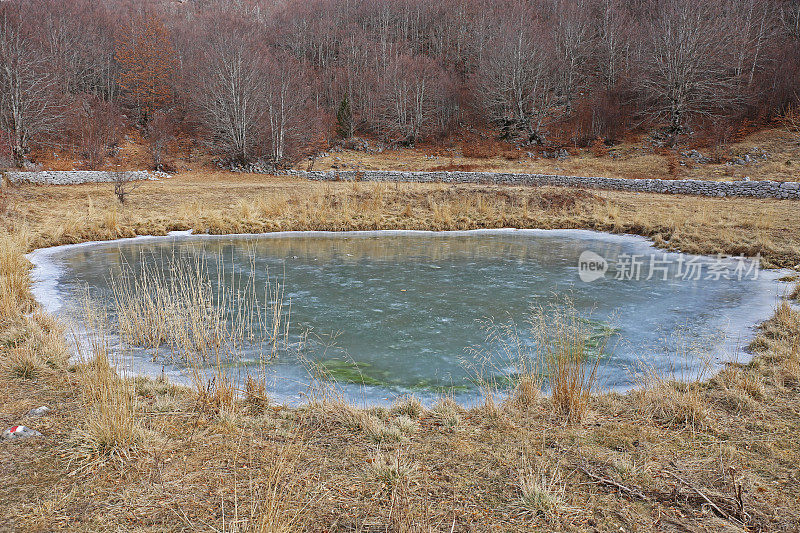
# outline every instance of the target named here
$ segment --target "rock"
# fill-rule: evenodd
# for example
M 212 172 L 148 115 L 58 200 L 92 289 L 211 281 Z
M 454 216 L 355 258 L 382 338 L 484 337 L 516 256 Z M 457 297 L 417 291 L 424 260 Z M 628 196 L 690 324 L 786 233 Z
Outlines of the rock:
M 27 414 L 27 416 L 32 417 L 36 417 L 43 416 L 49 413 L 50 412 L 50 408 L 46 406 L 40 406 L 40 407 L 30 410 Z
M 107 171 L 11 171 L 7 173 L 7 179 L 12 183 L 24 183 L 58 185 L 64 185 L 88 183 L 115 182 L 122 174 L 127 179 L 131 181 L 147 180 L 158 179 L 158 178 L 146 171 L 113 172 Z
M 550 159 L 566 160 L 569 156 L 569 152 L 564 148 L 560 148 L 562 149 L 558 149 L 551 151 L 553 152 L 548 151 L 544 151 L 541 153 L 542 157 Z
M 0 436 L 1 440 L 9 440 L 22 438 L 39 437 L 44 436 L 39 432 L 29 428 L 25 426 L 13 426 L 5 430 L 4 430 Z
M 297 175 L 313 180 L 351 180 L 358 179 L 366 181 L 391 182 L 407 181 L 420 182 L 469 183 L 498 183 L 537 186 L 546 186 L 586 187 L 637 192 L 650 192 L 725 197 L 785 198 L 792 200 L 800 200 L 800 182 L 754 181 L 746 178 L 741 181 L 721 182 L 691 179 L 675 180 L 610 178 L 514 173 L 470 172 L 416 172 L 364 170 L 366 171 L 342 170 L 340 171 L 318 171 L 298 172 Z M 556 166 L 555 173 L 561 172 L 561 166 Z
M 700 152 L 696 150 L 692 149 L 682 153 L 683 156 L 687 158 L 692 160 L 697 163 L 704 164 L 709 162 L 709 159 Z

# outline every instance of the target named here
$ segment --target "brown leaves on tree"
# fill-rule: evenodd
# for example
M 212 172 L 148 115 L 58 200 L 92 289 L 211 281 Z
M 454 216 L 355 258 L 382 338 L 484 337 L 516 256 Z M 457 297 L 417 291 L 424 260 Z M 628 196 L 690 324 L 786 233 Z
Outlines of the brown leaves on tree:
M 121 28 L 115 44 L 115 58 L 120 66 L 118 80 L 120 87 L 129 100 L 130 104 L 136 108 L 142 121 L 147 122 L 154 112 L 167 104 L 173 95 L 172 80 L 176 67 L 176 52 L 169 38 L 168 30 L 158 17 L 151 15 L 137 16 L 127 25 Z

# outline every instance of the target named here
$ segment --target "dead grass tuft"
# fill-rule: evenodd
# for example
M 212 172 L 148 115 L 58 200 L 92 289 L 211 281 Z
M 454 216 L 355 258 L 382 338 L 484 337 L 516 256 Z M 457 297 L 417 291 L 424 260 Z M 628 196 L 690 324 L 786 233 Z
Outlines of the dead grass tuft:
M 788 297 L 791 299 L 795 300 L 800 301 L 800 282 L 798 282 L 794 287 L 792 291 L 789 293 Z
M 413 396 L 404 396 L 396 401 L 389 412 L 396 415 L 404 415 L 412 419 L 419 419 L 423 414 L 425 410 L 419 399 Z
M 30 380 L 35 379 L 44 368 L 44 366 L 37 353 L 31 346 L 23 346 L 12 351 L 3 362 L 4 367 L 10 376 L 21 379 Z
M 251 411 L 255 414 L 263 413 L 265 409 L 269 406 L 271 400 L 267 393 L 266 386 L 264 379 L 258 378 L 251 375 L 248 375 L 245 381 L 244 394 L 245 403 L 250 407 Z
M 462 416 L 465 412 L 464 408 L 453 399 L 449 397 L 444 397 L 430 410 L 430 416 L 445 428 L 450 429 L 454 429 L 460 426 L 462 422 Z
M 531 321 L 540 361 L 543 361 L 549 386 L 551 391 L 551 399 L 556 409 L 567 421 L 578 423 L 582 420 L 587 410 L 590 396 L 596 385 L 597 371 L 604 348 L 605 340 L 598 341 L 596 350 L 592 354 L 589 349 L 591 336 L 586 320 L 578 316 L 577 311 L 567 300 L 564 305 L 552 305 L 547 308 L 539 308 L 535 310 Z
M 765 398 L 766 391 L 764 379 L 756 369 L 732 364 L 717 375 L 710 382 L 713 387 L 708 395 L 719 398 L 727 409 L 736 412 L 749 412 L 755 410 L 760 402 Z
M 122 465 L 132 459 L 144 443 L 146 433 L 135 417 L 138 404 L 134 380 L 121 377 L 118 372 L 116 366 L 109 358 L 110 351 L 109 340 L 106 333 L 107 322 L 105 316 L 98 312 L 87 302 L 85 310 L 85 321 L 90 332 L 88 341 L 80 347 L 79 358 L 83 360 L 78 371 L 77 379 L 82 395 L 86 418 L 84 426 L 73 433 L 71 439 L 73 459 L 80 462 L 79 471 L 112 462 Z
M 23 234 L 11 236 L 7 235 L 0 238 L 0 327 L 8 326 L 13 319 L 33 310 L 33 301 L 29 291 L 30 283 L 28 272 L 30 264 L 24 257 L 28 247 L 27 235 Z
M 247 490 L 250 501 L 248 522 L 242 530 L 254 533 L 288 533 L 303 530 L 309 508 L 316 501 L 313 492 L 305 490 L 297 473 L 299 456 L 304 450 L 304 446 L 293 440 L 270 455 L 266 464 L 255 465 L 251 454 L 249 461 Z
M 381 485 L 384 492 L 391 495 L 397 490 L 408 485 L 417 473 L 416 467 L 405 458 L 400 449 L 393 453 L 377 452 L 372 459 L 370 466 L 370 470 L 372 475 Z
M 512 396 L 514 404 L 520 407 L 527 408 L 537 404 L 542 397 L 541 388 L 542 390 L 542 381 L 540 376 L 532 375 L 523 375 L 519 380 L 515 388 Z
M 520 498 L 517 505 L 523 511 L 537 517 L 542 517 L 548 520 L 555 520 L 565 511 L 566 484 L 563 478 L 558 464 L 546 466 L 543 460 L 537 458 L 532 460 L 523 454 L 518 475 L 518 486 L 520 494 Z
M 664 379 L 655 379 L 653 383 L 649 384 L 644 389 L 635 393 L 639 400 L 637 404 L 639 413 L 646 418 L 656 423 L 669 427 L 684 427 L 697 430 L 706 428 L 710 422 L 706 407 L 697 383 L 686 383 Z

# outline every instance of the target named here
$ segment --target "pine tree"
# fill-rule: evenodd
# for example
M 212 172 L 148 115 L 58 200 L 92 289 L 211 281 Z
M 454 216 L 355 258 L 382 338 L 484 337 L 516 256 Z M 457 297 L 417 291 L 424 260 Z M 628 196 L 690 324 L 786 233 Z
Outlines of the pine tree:
M 340 104 L 337 114 L 337 133 L 343 138 L 347 139 L 353 135 L 353 121 L 351 108 L 346 94 Z

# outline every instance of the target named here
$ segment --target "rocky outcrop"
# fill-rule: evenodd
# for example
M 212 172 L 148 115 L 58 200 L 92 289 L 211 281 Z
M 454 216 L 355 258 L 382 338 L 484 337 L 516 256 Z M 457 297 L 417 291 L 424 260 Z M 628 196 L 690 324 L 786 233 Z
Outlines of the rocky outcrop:
M 293 175 L 313 180 L 335 181 L 340 180 L 350 181 L 355 180 L 386 182 L 460 183 L 507 184 L 512 185 L 577 187 L 652 193 L 681 194 L 717 197 L 745 197 L 791 199 L 800 199 L 800 182 L 752 181 L 730 181 L 726 182 L 688 179 L 665 180 L 659 179 L 634 179 L 513 173 L 444 171 L 431 172 L 377 171 L 289 171 Z
M 114 182 L 122 178 L 129 181 L 152 180 L 170 176 L 163 172 L 133 171 L 122 172 L 100 171 L 11 171 L 4 174 L 7 180 L 13 184 L 24 183 L 58 185 L 69 185 L 87 183 Z

